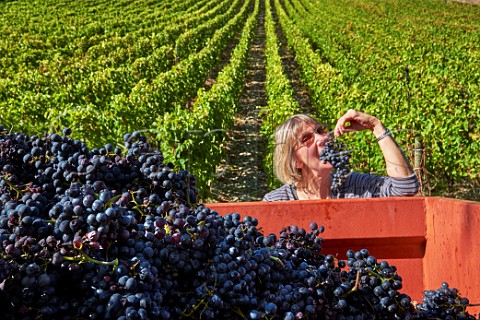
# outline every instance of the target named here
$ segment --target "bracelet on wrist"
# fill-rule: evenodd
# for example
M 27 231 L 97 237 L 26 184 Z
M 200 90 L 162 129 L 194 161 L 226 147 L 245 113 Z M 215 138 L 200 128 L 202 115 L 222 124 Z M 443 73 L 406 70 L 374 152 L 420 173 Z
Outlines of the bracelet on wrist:
M 385 138 L 386 137 L 391 135 L 392 133 L 389 129 L 385 129 L 387 130 L 382 134 L 376 138 L 377 143 L 378 142 Z

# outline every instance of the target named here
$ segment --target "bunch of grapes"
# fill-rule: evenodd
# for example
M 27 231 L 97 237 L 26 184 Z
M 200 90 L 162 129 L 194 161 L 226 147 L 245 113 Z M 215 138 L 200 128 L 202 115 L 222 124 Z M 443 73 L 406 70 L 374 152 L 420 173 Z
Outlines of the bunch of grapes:
M 434 318 L 439 319 L 445 319 L 474 320 L 475 316 L 469 315 L 466 309 L 470 304 L 468 298 L 462 297 L 456 288 L 450 288 L 448 283 L 444 282 L 440 288 L 436 290 L 426 290 L 421 303 L 416 306 L 420 318 L 430 319 Z
M 123 147 L 106 146 L 90 150 L 81 142 L 70 138 L 71 130 L 39 137 L 5 131 L 0 126 L 0 305 L 3 319 L 232 319 L 426 319 L 434 316 L 442 320 L 454 315 L 471 317 L 465 310 L 467 301 L 450 294 L 446 302 L 428 293 L 423 303 L 415 308 L 410 298 L 401 292 L 402 281 L 395 267 L 384 261 L 378 262 L 366 249 L 356 252 L 349 250 L 345 261 L 321 251 L 323 227 L 312 221 L 308 230 L 293 225 L 284 228 L 279 234 L 263 234 L 256 218 L 233 213 L 222 216 L 197 201 L 196 178 L 185 170 L 176 171 L 171 163 L 164 163 L 162 153 L 153 149 L 139 132 L 125 135 Z
M 324 149 L 320 155 L 320 160 L 322 160 L 326 163 L 329 162 L 333 166 L 333 170 L 332 191 L 337 192 L 341 189 L 344 181 L 346 177 L 351 171 L 351 166 L 349 162 L 350 158 L 350 153 L 354 151 L 348 149 L 348 146 L 341 142 L 336 139 L 330 139 L 326 144 Z

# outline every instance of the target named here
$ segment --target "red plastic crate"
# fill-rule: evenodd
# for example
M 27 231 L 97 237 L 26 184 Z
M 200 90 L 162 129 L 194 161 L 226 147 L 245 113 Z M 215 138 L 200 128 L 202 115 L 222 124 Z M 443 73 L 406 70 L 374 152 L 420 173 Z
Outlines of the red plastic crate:
M 414 300 L 421 301 L 423 290 L 438 289 L 444 280 L 452 287 L 456 287 L 462 295 L 468 297 L 471 303 L 480 303 L 480 251 L 478 245 L 480 238 L 480 202 L 434 197 L 409 197 L 401 198 L 347 199 L 269 202 L 224 203 L 206 204 L 221 214 L 237 212 L 244 216 L 249 215 L 257 218 L 264 234 L 274 233 L 278 235 L 282 227 L 293 225 L 306 228 L 314 221 L 325 227 L 325 232 L 320 235 L 325 239 L 323 249 L 326 254 L 331 253 L 343 259 L 347 249 L 359 250 L 365 248 L 379 260 L 385 260 L 398 267 L 398 273 L 403 279 L 404 286 L 401 291 L 410 295 Z M 467 309 L 471 314 L 480 313 L 480 307 L 471 307 Z

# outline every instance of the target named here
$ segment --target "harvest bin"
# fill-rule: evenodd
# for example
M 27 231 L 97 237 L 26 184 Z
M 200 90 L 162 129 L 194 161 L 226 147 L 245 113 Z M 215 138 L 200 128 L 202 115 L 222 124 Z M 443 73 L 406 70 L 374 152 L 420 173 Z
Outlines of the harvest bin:
M 384 259 L 398 268 L 398 273 L 403 279 L 403 287 L 400 291 L 409 294 L 415 301 L 421 301 L 424 290 L 439 288 L 445 280 L 450 286 L 459 289 L 462 296 L 468 297 L 471 303 L 480 303 L 480 202 L 467 201 L 440 197 L 409 197 L 401 198 L 350 199 L 265 202 L 217 203 L 206 205 L 222 215 L 237 212 L 243 217 L 249 215 L 257 218 L 264 234 L 274 233 L 278 235 L 282 227 L 294 225 L 308 229 L 310 222 L 314 221 L 325 227 L 325 232 L 320 235 L 325 241 L 322 246 L 325 254 L 331 253 L 344 260 L 347 249 L 359 250 L 365 248 L 380 261 Z M 469 314 L 480 313 L 480 307 L 468 307 Z

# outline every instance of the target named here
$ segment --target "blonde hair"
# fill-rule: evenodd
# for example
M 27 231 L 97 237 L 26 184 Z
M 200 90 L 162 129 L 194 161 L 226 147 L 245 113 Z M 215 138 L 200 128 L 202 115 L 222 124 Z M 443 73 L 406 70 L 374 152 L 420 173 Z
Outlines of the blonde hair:
M 278 180 L 285 184 L 298 182 L 302 180 L 302 173 L 300 169 L 296 168 L 296 161 L 294 153 L 299 133 L 307 126 L 317 126 L 321 125 L 316 119 L 304 114 L 299 114 L 293 116 L 286 120 L 283 124 L 279 126 L 275 133 L 275 144 L 273 158 L 273 165 L 274 173 Z

